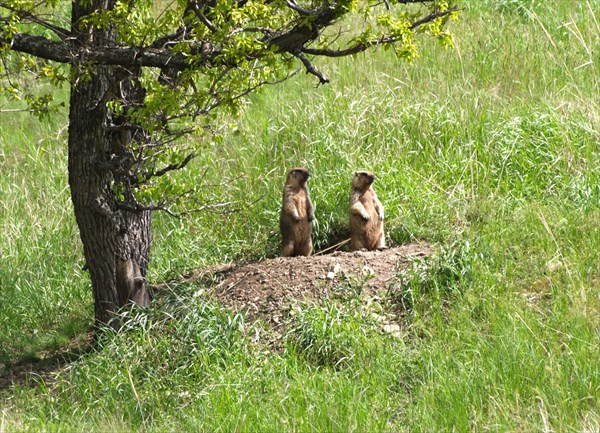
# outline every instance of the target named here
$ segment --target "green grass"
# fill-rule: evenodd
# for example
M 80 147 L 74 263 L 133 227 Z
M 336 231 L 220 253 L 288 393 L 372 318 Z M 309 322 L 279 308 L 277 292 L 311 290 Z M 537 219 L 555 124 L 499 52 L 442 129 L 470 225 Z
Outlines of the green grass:
M 98 348 L 34 388 L 19 386 L 2 392 L 0 431 L 369 431 L 600 431 L 600 422 L 600 121 L 598 58 L 600 8 L 597 1 L 472 1 L 453 28 L 456 49 L 449 51 L 426 44 L 414 65 L 399 64 L 389 52 L 379 51 L 322 65 L 332 84 L 315 89 L 312 77 L 300 76 L 251 98 L 245 111 L 221 141 L 207 142 L 191 170 L 180 175 L 199 179 L 203 172 L 206 186 L 198 204 L 236 202 L 228 212 L 208 211 L 180 220 L 157 214 L 150 279 L 156 283 L 202 265 L 275 256 L 278 250 L 277 216 L 286 168 L 305 164 L 312 172 L 310 187 L 316 208 L 315 245 L 318 251 L 338 239 L 346 226 L 348 185 L 354 169 L 365 168 L 377 173 L 376 189 L 386 209 L 388 234 L 395 243 L 424 238 L 441 246 L 440 254 L 398 276 L 382 305 L 363 306 L 353 297 L 300 306 L 276 352 L 264 344 L 273 334 L 262 324 L 251 324 L 196 295 L 201 286 L 181 285 L 151 312 L 134 311 L 125 316 L 133 325 L 118 334 L 106 333 Z M 65 113 L 41 123 L 25 115 L 0 116 L 0 362 L 7 369 L 20 358 L 43 357 L 92 323 L 92 299 L 70 204 L 66 178 Z M 401 313 L 403 327 L 399 338 L 380 331 L 375 315 Z
M 63 145 L 66 139 L 66 115 L 60 114 L 43 123 L 26 114 L 11 115 L 0 114 L 2 121 L 0 133 L 0 255 L 3 261 L 0 270 L 0 330 L 0 362 L 9 362 L 18 357 L 37 357 L 40 349 L 64 345 L 67 338 L 89 325 L 92 308 L 87 275 L 81 271 L 83 264 L 82 253 L 74 220 L 67 181 L 66 155 Z

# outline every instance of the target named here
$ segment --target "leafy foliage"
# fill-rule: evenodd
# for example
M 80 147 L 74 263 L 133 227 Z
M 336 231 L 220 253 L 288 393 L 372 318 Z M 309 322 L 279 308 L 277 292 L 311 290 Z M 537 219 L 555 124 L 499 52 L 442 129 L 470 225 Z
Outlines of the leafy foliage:
M 33 71 L 38 65 L 26 54 L 31 52 L 33 43 L 44 46 L 33 54 L 72 65 L 72 76 L 67 76 L 59 64 L 44 64 L 34 75 L 56 85 L 69 79 L 72 83 L 90 78 L 98 65 L 113 65 L 116 74 L 122 75 L 118 91 L 104 97 L 112 113 L 106 127 L 134 133 L 121 150 L 102 165 L 114 172 L 113 193 L 124 210 L 161 209 L 179 212 L 189 207 L 199 185 L 163 179 L 166 174 L 183 168 L 201 151 L 204 144 L 216 139 L 213 133 L 222 126 L 213 126 L 214 110 L 236 115 L 244 105 L 247 95 L 267 85 L 281 82 L 296 74 L 299 63 L 322 83 L 330 81 L 313 63 L 319 56 L 335 57 L 355 54 L 374 46 L 392 47 L 399 58 L 411 61 L 418 56 L 416 35 L 422 33 L 438 38 L 444 46 L 452 45 L 449 35 L 444 29 L 448 18 L 456 16 L 457 8 L 448 1 L 420 2 L 410 6 L 399 4 L 392 9 L 388 2 L 347 0 L 309 2 L 253 0 L 235 2 L 218 0 L 208 2 L 188 1 L 164 2 L 115 0 L 106 6 L 92 1 L 74 2 L 75 6 L 88 9 L 88 13 L 70 27 L 66 25 L 69 15 L 66 2 L 49 1 L 38 3 L 15 0 L 0 3 L 0 22 L 4 23 L 0 38 L 3 59 L 0 74 L 6 80 L 23 70 L 14 64 L 27 61 Z M 37 97 L 22 97 L 30 109 L 41 115 L 47 114 L 51 103 L 51 92 Z M 114 42 L 81 38 L 88 29 L 101 30 L 114 37 Z M 7 89 L 14 98 L 19 98 L 20 89 L 14 79 Z M 183 138 L 193 131 L 198 131 L 192 142 Z M 133 53 L 131 59 L 125 56 L 124 51 Z M 25 36 L 34 37 L 19 43 Z

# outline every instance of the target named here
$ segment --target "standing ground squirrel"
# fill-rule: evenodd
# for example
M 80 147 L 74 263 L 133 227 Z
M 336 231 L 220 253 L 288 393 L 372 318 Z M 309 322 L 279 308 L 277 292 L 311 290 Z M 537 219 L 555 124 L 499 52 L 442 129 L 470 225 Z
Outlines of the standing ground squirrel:
M 375 192 L 371 186 L 375 179 L 375 175 L 367 171 L 356 171 L 353 178 L 350 196 L 350 222 L 351 238 L 350 247 L 352 251 L 364 249 L 371 250 L 385 248 L 385 239 L 383 223 L 384 215 L 383 207 Z
M 283 191 L 283 199 L 280 217 L 280 229 L 282 237 L 282 250 L 281 255 L 285 257 L 292 256 L 310 256 L 313 250 L 311 233 L 312 231 L 312 221 L 315 219 L 313 207 L 311 203 L 308 188 L 306 183 L 310 175 L 308 171 L 304 168 L 294 168 L 289 171 Z

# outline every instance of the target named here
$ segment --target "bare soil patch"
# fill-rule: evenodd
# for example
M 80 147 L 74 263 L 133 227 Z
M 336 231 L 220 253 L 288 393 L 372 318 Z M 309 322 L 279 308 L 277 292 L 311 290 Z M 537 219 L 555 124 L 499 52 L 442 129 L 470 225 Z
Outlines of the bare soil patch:
M 329 296 L 331 291 L 346 283 L 354 285 L 363 284 L 363 293 L 371 295 L 387 289 L 389 285 L 401 270 L 410 266 L 411 259 L 427 257 L 432 251 L 431 245 L 424 243 L 413 243 L 378 251 L 336 252 L 332 254 L 307 257 L 275 258 L 256 263 L 215 269 L 216 282 L 207 292 L 228 308 L 247 313 L 249 319 L 260 317 L 275 325 L 281 323 L 294 302 L 318 299 Z

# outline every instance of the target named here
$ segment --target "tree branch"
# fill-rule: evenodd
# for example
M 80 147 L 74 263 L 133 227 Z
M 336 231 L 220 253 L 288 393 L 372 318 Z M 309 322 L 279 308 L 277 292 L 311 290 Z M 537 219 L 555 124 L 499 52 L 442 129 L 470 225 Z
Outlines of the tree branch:
M 199 4 L 195 1 L 191 1 L 187 3 L 198 19 L 213 33 L 217 32 L 218 30 L 207 17 L 203 14 L 202 9 L 203 6 L 197 5 Z
M 299 49 L 294 52 L 294 56 L 301 60 L 306 69 L 306 72 L 316 76 L 318 79 L 319 77 L 320 84 L 326 84 L 330 82 L 330 80 L 311 63 L 302 52 L 300 49 Z
M 71 35 L 71 32 L 68 30 L 55 25 L 51 24 L 35 15 L 29 11 L 15 8 L 11 6 L 4 2 L 0 2 L 0 7 L 8 10 L 14 13 L 19 17 L 30 21 L 33 23 L 38 24 L 45 28 L 49 29 L 55 33 L 62 39 Z
M 426 23 L 428 23 L 442 17 L 448 15 L 453 12 L 460 10 L 460 8 L 456 5 L 451 8 L 447 10 L 443 11 L 435 10 L 430 14 L 414 22 L 410 27 L 411 31 L 418 27 Z
M 185 70 L 192 66 L 187 57 L 177 52 L 164 48 L 124 47 L 78 47 L 74 38 L 68 38 L 64 41 L 53 41 L 41 36 L 34 36 L 17 32 L 12 38 L 0 42 L 9 43 L 12 50 L 27 53 L 37 57 L 62 63 L 75 64 L 85 61 L 107 65 L 117 65 L 127 67 L 138 66 L 163 68 L 167 67 L 179 70 Z M 200 64 L 208 64 L 220 53 L 211 44 L 201 41 L 192 54 L 201 54 Z
M 319 10 L 310 13 L 311 19 L 309 24 L 299 24 L 295 26 L 290 30 L 286 32 L 274 32 L 261 40 L 266 43 L 277 46 L 284 52 L 293 53 L 299 49 L 303 48 L 306 43 L 317 38 L 321 29 L 326 27 L 333 23 L 337 16 L 338 12 L 336 8 L 337 3 L 328 3 Z
M 324 49 L 319 49 L 304 47 L 300 48 L 302 53 L 316 56 L 335 57 L 344 57 L 362 52 L 373 46 L 397 42 L 400 38 L 391 36 L 389 37 L 384 37 L 363 43 L 359 43 L 349 48 L 340 50 Z M 424 24 L 428 23 L 457 11 L 461 9 L 457 5 L 447 11 L 436 11 L 414 22 L 409 28 L 413 30 Z M 427 1 L 431 0 L 402 0 L 399 2 L 413 3 Z
M 153 177 L 158 177 L 162 176 L 171 171 L 179 170 L 185 167 L 196 155 L 190 153 L 181 163 L 175 164 L 170 164 L 157 171 L 153 172 L 147 172 L 142 175 L 144 178 L 143 183 Z M 134 182 L 137 183 L 139 182 Z
M 287 6 L 291 9 L 299 13 L 300 15 L 305 16 L 310 16 L 311 12 L 299 6 L 295 1 L 296 0 L 286 0 Z
M 61 41 L 54 41 L 41 36 L 17 33 L 11 38 L 0 39 L 0 45 L 9 43 L 12 50 L 63 63 L 76 64 L 87 62 L 109 65 L 167 68 L 180 71 L 199 66 L 211 65 L 221 53 L 221 49 L 206 41 L 187 41 L 192 47 L 190 57 L 169 48 L 171 44 L 182 40 L 185 36 L 185 30 L 180 30 L 157 40 L 148 47 L 92 47 L 79 45 L 75 37 L 66 37 Z M 320 9 L 311 13 L 311 25 L 299 24 L 287 31 L 271 31 L 267 29 L 250 29 L 268 34 L 260 41 L 279 47 L 281 52 L 288 52 L 300 59 L 308 72 L 318 77 L 321 83 L 329 82 L 327 78 L 314 67 L 302 54 L 331 57 L 341 57 L 359 53 L 373 46 L 396 42 L 399 38 L 390 36 L 381 38 L 340 50 L 308 48 L 304 45 L 320 36 L 320 30 L 332 24 L 336 19 L 338 13 L 336 3 L 328 3 Z M 457 6 L 445 11 L 436 11 L 416 21 L 410 26 L 412 30 L 458 10 Z M 400 3 L 424 3 L 432 0 L 395 0 Z M 257 58 L 261 57 L 261 52 L 251 54 Z M 292 0 L 287 0 L 289 4 L 296 5 Z M 298 6 L 304 12 L 310 12 Z

